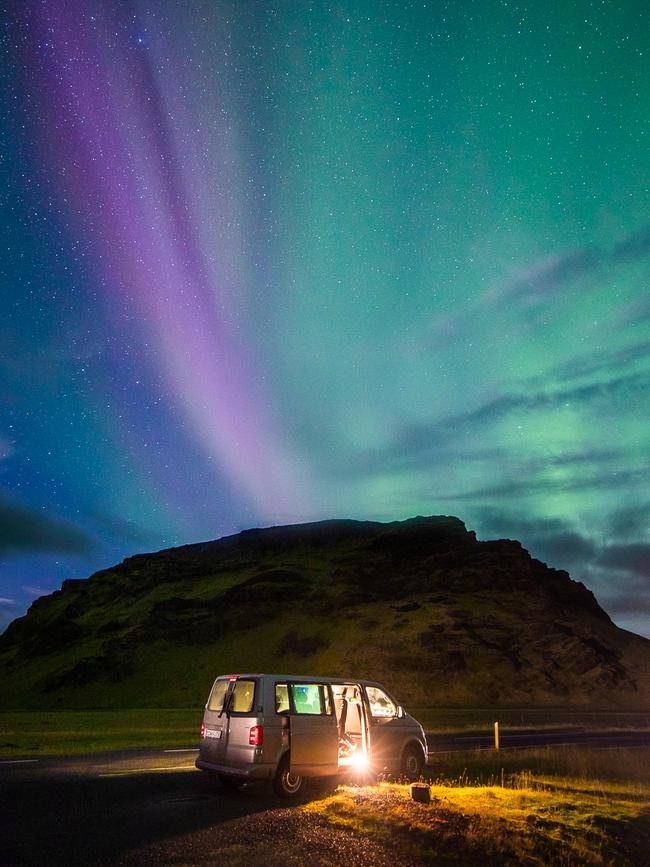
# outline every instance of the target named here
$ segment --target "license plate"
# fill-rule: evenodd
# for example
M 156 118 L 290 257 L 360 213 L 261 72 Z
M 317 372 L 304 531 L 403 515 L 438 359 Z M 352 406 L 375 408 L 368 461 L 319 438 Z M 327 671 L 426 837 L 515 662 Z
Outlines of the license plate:
M 222 729 L 215 730 L 207 729 L 205 731 L 205 737 L 207 738 L 220 739 L 222 736 Z

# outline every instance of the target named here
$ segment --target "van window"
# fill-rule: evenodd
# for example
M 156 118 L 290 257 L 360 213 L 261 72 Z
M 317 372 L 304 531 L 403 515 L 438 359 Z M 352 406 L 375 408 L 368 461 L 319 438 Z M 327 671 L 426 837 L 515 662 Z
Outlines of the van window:
M 279 683 L 275 685 L 275 704 L 276 714 L 285 713 L 289 711 L 289 703 L 288 688 L 286 683 Z
M 329 691 L 326 685 L 322 684 L 291 684 L 290 689 L 296 714 L 308 714 L 313 715 L 332 714 L 331 705 L 329 697 Z
M 223 702 L 226 694 L 229 683 L 229 679 L 218 679 L 214 685 L 208 703 L 208 710 L 221 711 L 223 706 Z
M 251 711 L 253 707 L 255 687 L 255 681 L 251 680 L 237 680 L 234 685 L 228 708 L 230 712 L 241 713 L 247 713 Z M 224 700 L 227 694 L 228 688 L 231 682 L 230 678 L 223 678 L 217 680 L 214 685 L 208 704 L 208 709 L 215 711 L 222 711 Z
M 250 713 L 253 707 L 255 687 L 255 682 L 251 680 L 240 680 L 236 681 L 230 703 L 230 711 L 236 713 Z
M 376 718 L 397 717 L 397 707 L 384 691 L 376 687 L 369 687 L 366 687 L 366 693 L 368 698 L 371 715 Z

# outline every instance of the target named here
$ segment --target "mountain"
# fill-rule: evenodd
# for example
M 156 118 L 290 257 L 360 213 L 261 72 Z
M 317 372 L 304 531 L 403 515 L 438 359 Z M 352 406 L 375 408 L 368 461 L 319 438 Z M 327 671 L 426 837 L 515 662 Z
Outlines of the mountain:
M 650 708 L 650 641 L 616 627 L 584 585 L 531 557 L 516 540 L 478 541 L 458 518 L 441 516 L 386 523 L 339 520 L 246 531 L 234 536 L 133 557 L 86 580 L 64 580 L 61 590 L 33 602 L 26 616 L 11 623 L 0 639 L 0 706 L 32 708 L 57 707 L 201 706 L 215 675 L 238 670 L 345 675 L 378 679 L 407 704 L 436 706 L 563 706 L 632 709 Z

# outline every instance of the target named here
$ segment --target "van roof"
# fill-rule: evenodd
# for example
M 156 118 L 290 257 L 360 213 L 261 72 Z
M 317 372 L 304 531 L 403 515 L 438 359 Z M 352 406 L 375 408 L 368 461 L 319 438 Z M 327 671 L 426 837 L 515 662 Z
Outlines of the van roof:
M 247 672 L 243 673 L 218 675 L 216 679 L 223 678 L 269 678 L 293 681 L 308 681 L 314 683 L 351 683 L 360 684 L 366 686 L 382 686 L 377 681 L 343 676 L 318 676 L 306 674 L 266 673 L 260 672 Z

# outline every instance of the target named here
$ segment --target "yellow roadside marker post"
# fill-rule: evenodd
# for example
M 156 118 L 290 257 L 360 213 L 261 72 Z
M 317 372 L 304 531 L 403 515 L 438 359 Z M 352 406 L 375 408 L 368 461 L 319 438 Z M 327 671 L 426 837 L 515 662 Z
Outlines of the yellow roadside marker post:
M 494 735 L 495 751 L 498 752 L 499 750 L 499 725 L 498 721 L 494 723 Z

